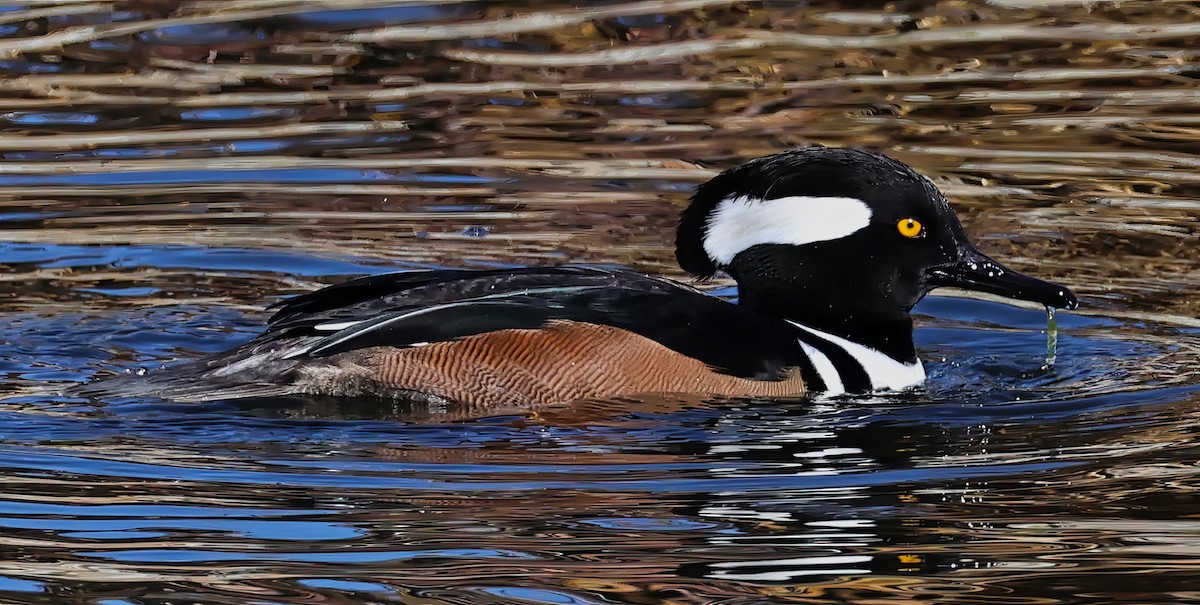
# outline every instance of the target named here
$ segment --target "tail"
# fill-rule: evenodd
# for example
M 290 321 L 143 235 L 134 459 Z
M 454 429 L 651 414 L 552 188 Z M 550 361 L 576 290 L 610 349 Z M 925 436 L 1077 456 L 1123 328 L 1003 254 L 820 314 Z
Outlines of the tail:
M 77 397 L 101 399 L 120 397 L 161 399 L 186 403 L 245 398 L 276 397 L 294 394 L 298 391 L 293 384 L 253 382 L 214 378 L 206 364 L 194 362 L 183 366 L 138 374 L 134 373 L 115 376 L 72 387 L 64 391 L 65 395 Z
M 147 397 L 184 403 L 241 399 L 248 397 L 276 397 L 296 394 L 299 390 L 294 383 L 285 378 L 288 372 L 268 364 L 255 366 L 252 362 L 275 356 L 259 354 L 248 366 L 254 367 L 252 371 L 231 371 L 229 366 L 213 365 L 207 360 L 199 360 L 161 370 L 153 370 L 142 373 L 128 373 L 73 387 L 64 391 L 64 395 L 94 399 L 109 399 L 113 397 Z
M 310 341 L 272 341 L 262 343 L 253 342 L 232 351 L 166 368 L 142 373 L 121 375 L 70 388 L 64 394 L 81 397 L 102 399 L 115 397 L 154 398 L 180 402 L 199 402 L 251 398 L 268 398 L 299 395 L 327 395 L 377 393 L 370 371 L 339 354 L 317 360 L 294 355 L 297 350 L 305 350 Z

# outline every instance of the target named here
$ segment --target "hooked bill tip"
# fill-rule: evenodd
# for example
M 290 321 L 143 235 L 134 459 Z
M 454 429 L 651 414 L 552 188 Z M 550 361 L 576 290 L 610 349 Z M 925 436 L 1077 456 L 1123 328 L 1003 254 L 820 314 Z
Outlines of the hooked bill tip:
M 1068 310 L 1073 310 L 1078 308 L 1079 304 L 1077 297 L 1068 289 L 1062 287 L 1058 293 L 1062 303 L 1059 307 Z

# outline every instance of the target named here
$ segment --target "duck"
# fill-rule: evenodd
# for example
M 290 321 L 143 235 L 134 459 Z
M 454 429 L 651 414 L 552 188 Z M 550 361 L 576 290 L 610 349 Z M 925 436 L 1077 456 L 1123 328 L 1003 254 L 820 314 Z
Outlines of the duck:
M 973 246 L 943 193 L 928 179 L 900 161 L 870 150 L 814 146 L 774 153 L 725 170 L 697 188 L 680 216 L 675 241 L 679 267 L 700 281 L 724 274 L 737 283 L 736 302 L 683 283 L 622 268 L 576 265 L 489 270 L 443 269 L 394 272 L 357 278 L 278 302 L 264 332 L 232 350 L 144 375 L 124 375 L 83 386 L 82 393 L 198 401 L 288 396 L 374 397 L 457 405 L 480 412 L 656 395 L 684 395 L 717 398 L 799 398 L 909 389 L 923 384 L 926 374 L 913 341 L 912 307 L 936 287 L 954 287 L 1057 308 L 1075 309 L 1078 300 L 1068 288 L 1011 270 Z

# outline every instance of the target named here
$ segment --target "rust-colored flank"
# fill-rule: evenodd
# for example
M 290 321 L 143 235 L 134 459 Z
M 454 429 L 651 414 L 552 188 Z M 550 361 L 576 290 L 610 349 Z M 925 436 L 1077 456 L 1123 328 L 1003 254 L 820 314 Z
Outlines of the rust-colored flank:
M 554 321 L 539 329 L 507 329 L 411 348 L 373 347 L 346 353 L 342 360 L 357 366 L 359 377 L 387 390 L 433 395 L 471 406 L 501 407 L 546 405 L 580 400 L 670 393 L 730 397 L 797 397 L 806 392 L 798 370 L 793 370 L 777 381 L 759 381 L 720 374 L 702 362 L 672 350 L 639 334 L 609 326 L 569 321 Z

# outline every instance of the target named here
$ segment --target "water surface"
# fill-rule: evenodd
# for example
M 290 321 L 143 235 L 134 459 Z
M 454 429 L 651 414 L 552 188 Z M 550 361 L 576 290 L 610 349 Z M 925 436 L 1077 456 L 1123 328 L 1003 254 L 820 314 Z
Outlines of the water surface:
M 375 2 L 325 10 L 311 2 L 34 3 L 0 9 L 0 394 L 0 601 L 18 603 L 121 605 L 311 603 L 1156 603 L 1200 602 L 1197 440 L 1200 359 L 1196 56 L 1195 6 L 1181 2 L 691 2 L 661 3 Z M 144 371 L 234 346 L 258 333 L 272 301 L 354 276 L 403 268 L 615 263 L 682 279 L 671 255 L 674 219 L 695 184 L 746 158 L 814 142 L 881 149 L 936 179 L 982 248 L 1021 270 L 1064 282 L 1083 297 L 1081 311 L 1061 314 L 1057 363 L 1045 368 L 1044 312 L 946 295 L 919 305 L 917 339 L 930 379 L 917 392 L 795 402 L 658 399 L 572 407 L 532 416 L 456 421 L 432 411 L 366 399 L 182 405 L 146 400 L 85 400 L 58 395 L 62 388 L 115 372 Z M 87 24 L 99 27 L 61 49 L 52 37 Z

